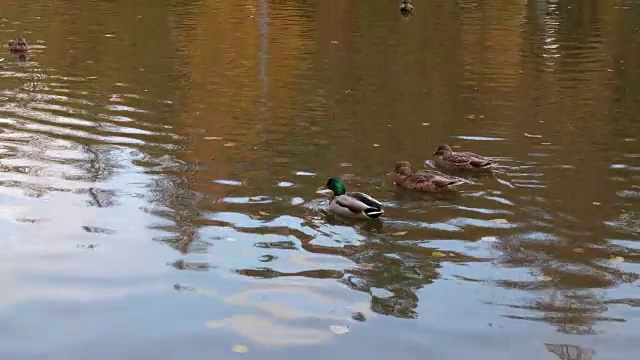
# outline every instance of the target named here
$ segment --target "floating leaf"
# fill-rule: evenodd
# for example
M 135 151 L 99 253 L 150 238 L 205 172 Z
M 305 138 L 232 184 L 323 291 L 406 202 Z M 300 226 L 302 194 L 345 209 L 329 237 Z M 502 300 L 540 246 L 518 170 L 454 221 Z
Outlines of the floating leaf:
M 625 259 L 623 257 L 619 256 L 613 256 L 609 259 L 613 262 L 624 262 Z
M 438 251 L 433 251 L 431 255 L 434 257 L 446 257 L 446 254 L 442 252 Z
M 381 145 L 377 144 L 374 143 L 373 145 L 374 147 L 378 147 Z
M 420 125 L 424 126 L 428 126 L 431 124 L 429 123 L 423 123 Z
M 539 281 L 551 281 L 552 279 L 552 277 L 544 275 L 542 275 L 535 278 Z
M 262 216 L 266 216 L 270 215 L 269 213 L 262 211 L 258 211 L 258 214 Z
M 584 253 L 585 250 L 582 248 L 576 247 L 578 248 L 573 248 L 572 251 L 578 253 Z
M 224 139 L 221 137 L 217 137 L 213 136 L 211 137 L 204 137 L 204 140 L 220 140 Z
M 352 314 L 352 319 L 354 320 L 363 322 L 366 321 L 366 317 L 364 313 L 359 311 Z
M 407 231 L 399 231 L 401 232 L 396 232 L 391 235 L 395 236 L 403 236 L 407 234 L 409 232 Z
M 224 146 L 227 147 L 235 147 L 236 145 L 236 144 L 232 142 L 227 142 L 229 143 L 225 143 Z
M 501 224 L 508 224 L 509 222 L 505 219 L 495 219 L 491 220 L 491 221 Z
M 333 40 L 329 42 L 333 43 L 331 44 L 337 44 L 340 42 Z
M 526 137 L 533 138 L 542 138 L 542 136 L 540 135 L 534 134 L 530 134 L 525 132 L 524 134 Z
M 235 345 L 232 347 L 232 351 L 236 353 L 247 353 L 248 351 L 248 347 L 243 345 Z
M 599 202 L 594 202 L 591 204 L 596 205 L 601 205 L 601 203 Z
M 330 331 L 337 335 L 341 335 L 345 334 L 349 332 L 349 328 L 345 326 L 337 325 L 331 325 L 330 327 Z

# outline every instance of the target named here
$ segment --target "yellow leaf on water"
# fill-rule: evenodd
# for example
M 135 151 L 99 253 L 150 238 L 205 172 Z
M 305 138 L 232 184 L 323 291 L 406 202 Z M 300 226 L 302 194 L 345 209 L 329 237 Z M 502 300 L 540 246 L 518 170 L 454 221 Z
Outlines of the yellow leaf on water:
M 551 281 L 552 279 L 552 277 L 544 275 L 542 275 L 535 278 L 539 281 Z
M 231 142 L 227 143 L 225 143 L 224 146 L 227 147 L 235 147 L 236 145 L 235 143 Z
M 258 211 L 258 214 L 263 216 L 267 216 L 271 214 L 268 213 L 263 211 Z
M 505 219 L 495 219 L 491 220 L 491 221 L 502 224 L 508 224 L 509 222 Z
M 524 134 L 526 137 L 533 138 L 542 138 L 542 136 L 540 135 L 534 134 L 530 134 L 525 132 Z
M 438 251 L 433 251 L 431 255 L 434 257 L 446 257 L 446 254 L 442 252 Z
M 349 332 L 349 328 L 345 326 L 337 325 L 331 325 L 330 327 L 330 331 L 337 335 L 341 335 L 345 334 Z
M 247 353 L 248 351 L 248 350 L 247 346 L 241 345 L 235 345 L 232 347 L 232 351 L 236 353 Z
M 623 257 L 619 256 L 613 256 L 609 259 L 613 262 L 624 262 L 625 259 Z
M 403 236 L 407 234 L 409 232 L 405 231 L 399 231 L 401 232 L 396 232 L 391 235 L 395 236 Z
M 585 250 L 582 248 L 576 247 L 578 248 L 573 248 L 572 251 L 578 253 L 584 253 Z
M 213 136 L 211 137 L 204 137 L 204 140 L 221 140 L 224 138 L 220 137 Z

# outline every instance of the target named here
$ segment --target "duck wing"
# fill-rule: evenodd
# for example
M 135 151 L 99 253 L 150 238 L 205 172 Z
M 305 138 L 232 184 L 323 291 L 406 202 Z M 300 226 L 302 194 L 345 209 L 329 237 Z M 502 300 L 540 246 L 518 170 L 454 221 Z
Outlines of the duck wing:
M 466 159 L 467 163 L 468 163 L 472 166 L 477 168 L 488 167 L 496 164 L 495 163 L 495 162 L 487 158 L 473 153 L 467 152 L 460 152 L 453 155 L 458 155 L 461 157 Z
M 417 184 L 432 184 L 438 187 L 445 187 L 457 185 L 462 183 L 462 181 L 457 179 L 453 179 L 444 175 L 444 174 L 432 172 L 421 171 L 412 174 L 407 181 Z
M 346 197 L 350 199 L 346 201 L 352 201 L 352 202 L 361 204 L 361 206 L 365 206 L 368 208 L 374 208 L 379 209 L 383 206 L 379 201 L 368 195 L 364 193 L 358 192 L 350 192 L 344 195 Z

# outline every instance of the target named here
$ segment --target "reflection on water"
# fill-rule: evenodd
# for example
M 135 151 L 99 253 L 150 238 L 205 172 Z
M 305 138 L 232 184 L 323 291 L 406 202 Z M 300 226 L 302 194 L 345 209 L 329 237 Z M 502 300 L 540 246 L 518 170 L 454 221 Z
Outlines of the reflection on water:
M 297 2 L 257 0 L 239 5 L 228 1 L 106 2 L 21 2 L 3 1 L 0 28 L 1 39 L 27 38 L 31 47 L 25 59 L 3 51 L 0 74 L 0 220 L 5 235 L 0 242 L 0 283 L 5 290 L 0 301 L 0 357 L 16 359 L 231 357 L 236 343 L 249 347 L 247 356 L 328 358 L 356 352 L 368 358 L 418 357 L 514 359 L 524 353 L 540 359 L 626 359 L 640 349 L 631 339 L 638 331 L 636 312 L 640 230 L 639 75 L 636 20 L 640 10 L 635 1 L 437 1 L 417 3 L 412 16 L 403 18 L 396 3 L 341 1 Z M 443 143 L 495 158 L 501 164 L 492 175 L 475 174 L 456 193 L 439 196 L 397 190 L 387 174 L 398 159 L 430 167 L 434 148 Z M 314 191 L 332 175 L 344 178 L 349 189 L 365 191 L 383 202 L 386 216 L 378 222 L 350 222 L 323 213 L 328 200 Z M 344 335 L 330 331 L 336 325 L 350 330 Z

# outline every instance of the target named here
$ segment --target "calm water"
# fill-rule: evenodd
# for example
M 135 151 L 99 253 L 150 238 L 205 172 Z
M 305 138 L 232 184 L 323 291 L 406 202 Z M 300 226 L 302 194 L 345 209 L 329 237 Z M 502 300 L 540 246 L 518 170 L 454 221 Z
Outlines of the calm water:
M 633 359 L 639 354 L 640 198 L 640 0 L 416 1 L 414 17 L 400 17 L 397 1 L 299 1 L 253 0 L 246 2 L 207 0 L 24 1 L 3 0 L 0 15 L 0 183 L 0 359 L 349 359 L 360 357 L 367 359 Z M 437 198 L 397 191 L 386 174 L 399 159 L 421 167 L 440 142 L 499 159 L 502 166 L 494 176 L 480 177 L 453 196 Z M 342 176 L 350 189 L 366 191 L 386 204 L 386 216 L 381 222 L 351 224 L 323 215 L 327 199 L 314 191 L 331 176 Z M 5 41 L 24 35 L 32 46 L 25 62 L 8 53 Z M 238 344 L 249 349 L 244 355 L 232 352 Z M 335 325 L 350 329 L 346 334 L 334 334 Z

